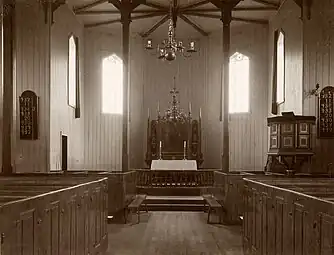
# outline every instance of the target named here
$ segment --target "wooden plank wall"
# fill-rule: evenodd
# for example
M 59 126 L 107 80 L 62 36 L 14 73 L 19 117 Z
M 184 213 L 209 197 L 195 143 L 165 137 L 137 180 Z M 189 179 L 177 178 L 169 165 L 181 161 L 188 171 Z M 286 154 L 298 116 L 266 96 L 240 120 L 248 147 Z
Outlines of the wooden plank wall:
M 317 116 L 318 106 L 317 99 L 313 96 L 305 99 L 305 93 L 315 88 L 316 84 L 319 83 L 321 89 L 329 85 L 334 86 L 334 70 L 333 66 L 334 59 L 333 40 L 334 36 L 333 23 L 333 16 L 334 2 L 330 0 L 314 1 L 311 10 L 311 19 L 303 23 L 300 18 L 301 16 L 301 10 L 293 0 L 288 0 L 283 3 L 278 14 L 270 23 L 269 46 L 269 57 L 273 53 L 273 33 L 275 29 L 281 28 L 285 31 L 286 47 L 286 76 L 285 80 L 286 84 L 286 101 L 280 108 L 281 111 L 294 111 L 298 114 L 310 115 Z M 316 154 L 313 158 L 313 162 L 312 166 L 306 167 L 305 171 L 320 172 L 327 171 L 327 167 L 328 163 L 332 162 L 332 152 L 334 148 L 334 141 L 325 139 L 323 140 L 316 139 L 316 128 L 313 129 L 314 137 L 313 142 Z M 269 73 L 269 113 L 271 108 L 272 68 L 272 59 L 270 58 L 270 63 L 271 69 Z
M 50 166 L 51 170 L 57 170 L 61 169 L 61 132 L 68 136 L 68 169 L 82 169 L 84 165 L 84 117 L 83 113 L 84 109 L 84 86 L 83 81 L 84 69 L 84 28 L 77 20 L 73 13 L 67 5 L 62 5 L 54 14 L 54 23 L 51 32 L 51 87 L 50 102 L 51 106 L 50 145 Z M 78 37 L 79 55 L 79 70 L 80 96 L 81 118 L 75 119 L 74 115 L 74 109 L 68 105 L 68 39 L 71 33 Z
M 285 96 L 285 102 L 279 106 L 279 112 L 289 111 L 293 111 L 297 114 L 302 114 L 303 110 L 302 108 L 303 84 L 302 78 L 303 70 L 303 23 L 301 19 L 301 11 L 299 6 L 292 0 L 287 0 L 281 7 L 278 13 L 271 21 L 269 27 L 269 66 L 271 67 L 269 70 L 269 101 L 268 99 L 269 107 L 269 115 L 271 112 L 273 71 L 272 67 L 273 63 L 274 45 L 274 31 L 280 29 L 284 32 L 285 36 L 285 87 L 286 91 Z
M 189 101 L 192 105 L 193 117 L 197 119 L 200 106 L 202 110 L 202 148 L 204 156 L 204 168 L 221 168 L 222 123 L 219 119 L 220 85 L 222 81 L 222 32 L 217 32 L 206 38 L 202 37 L 198 43 L 199 52 L 188 59 L 181 58 L 171 63 L 163 63 L 147 52 L 145 56 L 146 62 L 144 89 L 144 107 L 146 111 L 150 108 L 152 117 L 156 117 L 157 104 L 160 100 L 160 110 L 165 110 L 170 100 L 169 90 L 173 87 L 173 77 L 176 76 L 176 84 L 180 94 L 181 107 L 187 112 Z M 230 165 L 232 170 L 262 170 L 265 164 L 267 148 L 266 120 L 267 114 L 267 89 L 268 79 L 266 75 L 268 68 L 267 44 L 268 26 L 244 25 L 232 29 L 231 44 L 232 55 L 236 50 L 250 56 L 250 114 L 233 114 L 230 118 L 230 148 L 231 152 Z
M 308 91 L 314 88 L 318 82 L 321 89 L 329 85 L 334 86 L 334 30 L 333 23 L 334 19 L 333 15 L 334 7 L 334 2 L 330 0 L 323 0 L 321 1 L 313 1 L 313 4 L 311 12 L 311 20 L 306 21 L 303 29 L 304 37 L 304 91 Z M 314 141 L 316 148 L 316 155 L 313 161 L 312 171 L 327 171 L 327 167 L 328 163 L 333 162 L 333 157 L 334 141 L 330 139 L 319 140 L 318 139 Z M 303 100 L 304 115 L 313 115 L 317 116 L 318 107 L 317 104 L 317 100 L 314 96 Z
M 114 53 L 121 57 L 121 38 L 110 34 L 102 33 L 97 30 L 85 30 L 85 88 L 85 107 L 84 116 L 85 122 L 84 126 L 85 168 L 90 169 L 121 170 L 122 132 L 122 115 L 108 114 L 102 114 L 101 83 L 102 71 L 102 59 Z M 142 102 L 143 91 L 142 70 L 143 66 L 142 59 L 142 43 L 135 38 L 132 37 L 130 51 L 131 56 L 130 101 L 130 110 L 131 114 L 130 119 L 130 167 L 135 168 L 141 168 L 143 165 L 143 156 L 142 156 L 144 141 L 143 142 L 144 126 Z
M 16 65 L 16 84 L 14 93 L 15 97 L 14 109 L 13 142 L 13 154 L 14 171 L 20 172 L 31 171 L 39 172 L 49 170 L 49 153 L 50 113 L 50 108 L 49 104 L 50 98 L 50 79 L 49 70 L 50 35 L 49 26 L 45 24 L 45 19 L 42 7 L 36 0 L 28 0 L 23 2 L 21 1 L 17 2 L 16 7 L 16 53 L 15 57 Z M 31 90 L 35 92 L 39 98 L 39 139 L 34 141 L 25 141 L 19 139 L 19 111 L 18 104 L 20 94 L 26 90 Z

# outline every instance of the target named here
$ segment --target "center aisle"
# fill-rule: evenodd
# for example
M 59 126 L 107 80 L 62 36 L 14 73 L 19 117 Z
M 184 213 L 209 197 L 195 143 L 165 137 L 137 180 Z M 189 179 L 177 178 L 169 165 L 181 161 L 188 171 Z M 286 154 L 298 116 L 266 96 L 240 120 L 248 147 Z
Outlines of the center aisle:
M 108 255 L 243 255 L 242 248 L 241 226 L 208 225 L 206 222 L 206 214 L 202 212 L 154 212 L 144 213 L 141 214 L 141 223 L 135 224 L 135 214 L 131 223 L 127 224 L 113 224 L 109 225 L 109 244 Z

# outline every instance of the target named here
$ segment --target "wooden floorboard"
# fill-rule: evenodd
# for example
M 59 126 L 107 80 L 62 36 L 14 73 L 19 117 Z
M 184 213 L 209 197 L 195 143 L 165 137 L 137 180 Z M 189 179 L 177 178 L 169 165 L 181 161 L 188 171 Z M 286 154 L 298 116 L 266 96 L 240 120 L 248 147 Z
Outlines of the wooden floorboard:
M 109 246 L 107 255 L 243 255 L 242 249 L 241 226 L 207 225 L 206 220 L 207 214 L 202 212 L 151 212 L 147 213 L 143 212 L 141 215 L 141 222 L 135 225 L 136 219 L 134 214 L 133 216 L 132 223 L 126 224 L 113 224 L 109 225 Z

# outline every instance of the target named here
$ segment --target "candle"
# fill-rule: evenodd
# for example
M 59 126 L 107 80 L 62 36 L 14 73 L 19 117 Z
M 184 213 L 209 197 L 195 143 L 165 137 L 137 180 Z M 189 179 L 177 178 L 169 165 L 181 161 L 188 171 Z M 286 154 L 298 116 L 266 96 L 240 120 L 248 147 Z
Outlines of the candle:
M 148 107 L 148 119 L 150 119 L 150 109 Z
M 191 114 L 191 102 L 189 102 L 189 111 Z
M 160 112 L 160 104 L 158 100 L 158 112 Z
M 162 141 L 160 141 L 159 144 L 160 150 L 162 147 Z
M 186 148 L 186 141 L 184 141 L 184 148 Z
M 199 118 L 201 118 L 201 107 L 199 110 Z

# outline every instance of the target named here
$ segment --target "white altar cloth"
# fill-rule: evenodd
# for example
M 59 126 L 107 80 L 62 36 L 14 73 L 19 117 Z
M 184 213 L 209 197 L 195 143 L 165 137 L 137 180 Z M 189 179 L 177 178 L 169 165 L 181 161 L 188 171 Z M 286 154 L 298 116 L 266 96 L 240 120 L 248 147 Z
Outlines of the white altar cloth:
M 197 170 L 197 164 L 196 160 L 152 160 L 151 169 L 152 170 Z

